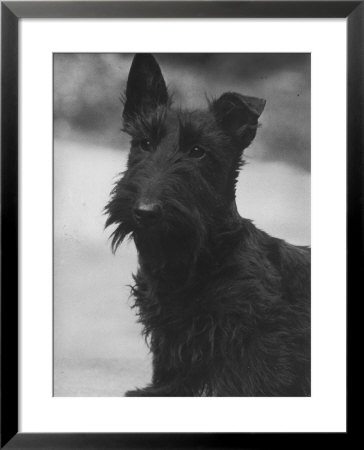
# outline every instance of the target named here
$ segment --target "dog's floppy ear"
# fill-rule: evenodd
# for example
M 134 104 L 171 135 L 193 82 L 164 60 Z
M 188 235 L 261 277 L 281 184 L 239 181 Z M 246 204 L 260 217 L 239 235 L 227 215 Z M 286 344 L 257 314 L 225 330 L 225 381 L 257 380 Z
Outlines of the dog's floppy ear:
M 153 109 L 160 105 L 168 105 L 168 94 L 165 82 L 159 66 L 155 58 L 150 54 L 136 54 L 133 60 L 128 77 L 123 115 L 124 120 L 130 118 L 137 114 L 147 110 Z
M 242 142 L 246 147 L 254 139 L 258 123 L 258 119 L 262 113 L 266 103 L 266 101 L 259 98 L 247 96 L 232 92 L 224 93 L 224 94 L 216 100 L 212 102 L 212 109 L 219 124 L 225 132 Z

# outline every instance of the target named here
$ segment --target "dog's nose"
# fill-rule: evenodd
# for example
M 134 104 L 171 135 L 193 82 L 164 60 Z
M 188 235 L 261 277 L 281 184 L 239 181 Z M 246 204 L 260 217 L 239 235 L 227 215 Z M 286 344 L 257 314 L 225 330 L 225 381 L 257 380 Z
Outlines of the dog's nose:
M 143 224 L 147 225 L 156 222 L 160 218 L 161 214 L 161 208 L 159 204 L 154 202 L 140 202 L 135 206 L 134 211 L 134 216 L 136 220 L 139 224 Z

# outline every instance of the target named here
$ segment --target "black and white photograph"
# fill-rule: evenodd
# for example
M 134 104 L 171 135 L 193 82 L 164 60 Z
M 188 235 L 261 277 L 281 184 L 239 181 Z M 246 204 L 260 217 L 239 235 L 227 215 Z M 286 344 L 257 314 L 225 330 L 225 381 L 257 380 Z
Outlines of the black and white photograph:
M 310 53 L 53 53 L 53 396 L 60 397 L 307 397 L 311 395 L 311 59 Z

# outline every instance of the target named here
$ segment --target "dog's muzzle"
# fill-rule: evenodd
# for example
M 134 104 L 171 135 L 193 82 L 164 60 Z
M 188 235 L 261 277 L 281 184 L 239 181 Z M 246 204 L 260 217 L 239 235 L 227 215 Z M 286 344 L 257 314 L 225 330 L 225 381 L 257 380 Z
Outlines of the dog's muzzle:
M 136 204 L 133 210 L 133 214 L 137 224 L 143 226 L 149 226 L 154 224 L 158 222 L 162 215 L 162 209 L 159 203 L 153 202 L 149 202 L 141 201 Z

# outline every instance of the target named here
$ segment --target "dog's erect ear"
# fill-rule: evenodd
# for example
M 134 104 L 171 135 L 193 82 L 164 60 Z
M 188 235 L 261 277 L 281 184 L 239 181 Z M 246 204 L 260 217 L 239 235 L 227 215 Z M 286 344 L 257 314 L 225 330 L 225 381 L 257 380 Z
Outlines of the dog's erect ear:
M 248 145 L 255 136 L 258 123 L 258 119 L 262 113 L 266 103 L 265 100 L 254 97 L 247 96 L 236 93 L 231 93 L 229 92 L 224 94 L 212 103 L 212 109 L 218 122 L 225 132 L 242 141 Z
M 160 105 L 168 105 L 168 94 L 165 82 L 159 66 L 155 58 L 150 54 L 136 54 L 133 60 L 129 74 L 127 84 L 123 116 L 124 120 L 130 118 L 137 114 L 147 110 L 153 109 Z

